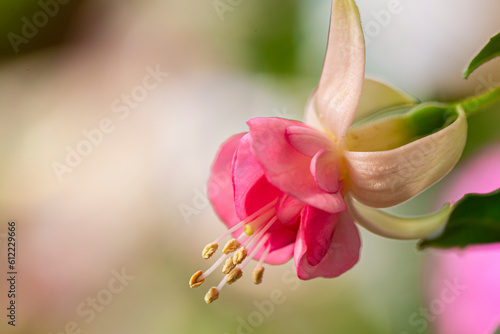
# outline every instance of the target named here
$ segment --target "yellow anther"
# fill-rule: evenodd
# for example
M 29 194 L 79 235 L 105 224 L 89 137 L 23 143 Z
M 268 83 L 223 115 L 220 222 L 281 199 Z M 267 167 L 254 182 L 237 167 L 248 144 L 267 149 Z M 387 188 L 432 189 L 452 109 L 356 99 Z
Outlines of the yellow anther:
M 241 247 L 233 256 L 232 258 L 234 265 L 237 265 L 241 263 L 246 257 L 248 253 L 245 247 Z
M 240 278 L 242 277 L 242 271 L 239 267 L 235 267 L 226 277 L 226 280 L 228 284 L 231 284 L 235 282 Z
M 239 248 L 241 244 L 238 240 L 234 239 L 233 239 L 229 241 L 228 241 L 225 246 L 223 250 L 223 253 L 227 255 L 233 252 Z
M 200 280 L 198 280 L 199 278 L 203 273 L 201 270 L 192 275 L 192 276 L 189 283 L 191 288 L 197 287 L 201 285 L 205 280 L 204 278 Z
M 211 303 L 217 299 L 218 299 L 219 295 L 219 291 L 216 287 L 212 287 L 207 293 L 204 298 L 207 304 L 210 303 Z
M 216 243 L 209 243 L 211 244 L 207 244 L 203 250 L 202 255 L 204 259 L 208 259 L 215 253 L 218 248 L 218 244 Z
M 233 262 L 232 257 L 229 257 L 226 261 L 223 267 L 222 273 L 227 274 L 235 267 L 235 264 Z
M 264 271 L 264 267 L 260 265 L 254 269 L 252 276 L 253 276 L 253 280 L 254 284 L 259 284 L 262 282 Z

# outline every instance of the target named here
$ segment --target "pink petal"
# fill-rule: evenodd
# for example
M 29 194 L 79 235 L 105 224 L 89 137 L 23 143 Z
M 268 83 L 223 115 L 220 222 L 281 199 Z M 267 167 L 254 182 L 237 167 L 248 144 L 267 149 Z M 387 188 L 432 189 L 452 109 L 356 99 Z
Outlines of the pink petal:
M 242 133 L 233 136 L 226 141 L 220 148 L 213 163 L 208 183 L 208 196 L 213 206 L 215 211 L 222 221 L 226 223 L 230 228 L 240 221 L 235 211 L 232 175 L 232 163 L 233 157 L 240 139 L 246 134 Z
M 280 198 L 277 203 L 276 208 L 277 206 L 276 213 L 277 217 L 280 223 L 286 226 L 293 226 L 297 223 L 299 216 L 305 205 L 304 203 L 292 197 L 285 194 L 282 194 Z
M 252 139 L 252 149 L 257 159 L 265 170 L 265 174 L 270 183 L 280 190 L 306 203 L 328 212 L 334 213 L 347 210 L 341 194 L 328 194 L 321 190 L 316 183 L 310 171 L 310 166 L 311 158 L 301 154 L 291 146 L 286 137 L 285 133 L 287 128 L 291 126 L 304 126 L 302 123 L 278 118 L 254 118 L 247 122 L 250 128 L 250 132 Z
M 337 150 L 329 151 L 323 150 L 319 150 L 313 158 L 310 165 L 310 169 L 313 176 L 316 182 L 321 189 L 326 192 L 330 193 L 334 193 L 338 192 L 339 188 L 340 161 L 341 157 L 340 154 Z
M 286 227 L 281 224 L 276 222 L 270 229 L 266 234 L 269 238 L 269 240 L 264 247 L 262 247 L 260 251 L 258 251 L 255 257 L 256 260 L 259 260 L 263 254 L 267 246 L 270 246 L 270 252 L 265 260 L 266 263 L 277 264 L 283 263 L 289 260 L 293 256 L 293 252 L 294 244 L 296 239 L 297 231 L 296 229 Z
M 286 135 L 288 140 L 292 147 L 293 147 L 300 153 L 307 156 L 312 157 L 321 149 L 328 149 L 335 145 L 332 140 L 322 133 L 314 129 L 302 126 L 291 126 L 286 129 Z
M 292 243 L 282 248 L 276 250 L 272 252 L 270 252 L 266 258 L 265 262 L 271 264 L 282 264 L 288 261 L 293 257 L 294 247 L 294 243 Z
M 296 268 L 298 277 L 305 280 L 320 277 L 330 278 L 337 277 L 351 268 L 356 264 L 359 258 L 361 243 L 358 230 L 348 213 L 339 213 L 337 222 L 330 245 L 326 254 L 321 261 L 315 267 L 308 263 L 307 256 L 308 249 L 305 240 L 304 228 L 299 229 L 295 245 L 294 254 Z
M 282 225 L 278 223 L 275 223 L 268 233 L 265 234 L 269 236 L 268 244 L 270 245 L 270 252 L 284 247 L 295 242 L 297 235 L 297 229 L 289 228 Z
M 245 218 L 277 198 L 280 192 L 268 182 L 264 174 L 264 170 L 256 159 L 251 149 L 252 138 L 249 133 L 240 139 L 238 147 L 234 156 L 233 169 L 234 199 L 236 212 L 241 220 Z
M 299 240 L 304 243 L 305 252 L 307 263 L 312 266 L 315 266 L 319 264 L 326 254 L 330 245 L 338 218 L 338 214 L 331 214 L 327 212 L 313 208 L 307 205 L 303 211 L 299 231 Z
M 364 40 L 360 22 L 359 12 L 353 0 L 334 0 L 332 6 L 329 36 L 325 60 L 318 88 L 315 96 L 317 117 L 322 123 L 324 128 L 335 136 L 338 142 L 342 142 L 344 136 L 352 122 L 360 100 L 363 84 L 365 65 L 365 53 Z

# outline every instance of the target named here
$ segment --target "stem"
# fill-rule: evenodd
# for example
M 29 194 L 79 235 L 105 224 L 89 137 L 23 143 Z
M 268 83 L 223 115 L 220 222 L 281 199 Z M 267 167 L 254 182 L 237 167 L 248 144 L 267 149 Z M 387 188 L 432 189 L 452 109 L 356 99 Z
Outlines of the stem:
M 453 106 L 460 105 L 462 106 L 465 112 L 468 117 L 475 114 L 480 111 L 481 111 L 490 106 L 500 101 L 500 87 L 498 87 L 485 93 L 484 94 L 468 98 L 457 103 L 452 104 Z

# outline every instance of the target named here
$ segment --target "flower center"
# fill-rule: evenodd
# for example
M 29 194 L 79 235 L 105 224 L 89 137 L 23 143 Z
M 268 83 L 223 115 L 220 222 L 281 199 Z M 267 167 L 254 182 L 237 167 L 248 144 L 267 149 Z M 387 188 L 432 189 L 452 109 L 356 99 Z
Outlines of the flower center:
M 211 267 L 204 272 L 200 270 L 193 275 L 190 280 L 190 285 L 192 288 L 200 286 L 208 276 L 224 263 L 222 271 L 225 275 L 217 287 L 212 287 L 205 296 L 205 302 L 210 303 L 217 299 L 222 288 L 226 283 L 231 284 L 235 282 L 242 277 L 244 268 L 255 256 L 263 247 L 265 250 L 253 272 L 253 280 L 255 284 L 261 284 L 264 270 L 262 265 L 270 250 L 268 239 L 267 231 L 277 220 L 275 209 L 277 199 L 275 199 L 225 232 L 211 243 L 207 244 L 203 250 L 202 255 L 204 259 L 208 259 L 217 251 L 219 242 L 230 234 L 243 227 L 244 231 L 239 235 L 237 239 L 232 239 L 227 242 L 223 249 L 223 253 Z

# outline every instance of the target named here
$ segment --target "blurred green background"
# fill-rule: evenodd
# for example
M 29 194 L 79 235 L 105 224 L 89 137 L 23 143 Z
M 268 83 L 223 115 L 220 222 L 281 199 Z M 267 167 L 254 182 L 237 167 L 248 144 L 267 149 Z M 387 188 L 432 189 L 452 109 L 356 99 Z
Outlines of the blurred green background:
M 245 120 L 257 116 L 276 116 L 301 119 L 306 99 L 317 83 L 325 53 L 330 4 L 329 0 L 252 1 L 91 0 L 1 1 L 0 6 L 0 121 L 0 256 L 5 259 L 7 222 L 14 219 L 18 225 L 18 315 L 16 327 L 8 326 L 6 316 L 0 323 L 1 333 L 398 333 L 430 333 L 432 321 L 419 326 L 410 320 L 427 302 L 420 296 L 425 280 L 421 265 L 426 256 L 416 251 L 415 242 L 387 240 L 363 231 L 362 258 L 356 267 L 338 279 L 301 281 L 295 277 L 293 263 L 267 268 L 264 283 L 256 288 L 247 277 L 222 291 L 219 301 L 207 306 L 202 299 L 209 286 L 217 284 L 220 275 L 196 290 L 188 288 L 190 274 L 209 265 L 200 258 L 201 248 L 225 230 L 203 196 L 210 164 L 220 144 L 232 134 L 246 130 Z M 500 61 L 489 62 L 465 81 L 461 74 L 468 61 L 500 27 L 500 4 L 492 1 L 400 1 L 397 13 L 387 16 L 389 1 L 357 1 L 367 37 L 367 73 L 385 78 L 421 100 L 449 101 L 484 91 L 500 83 Z M 499 140 L 500 105 L 470 118 L 469 136 L 464 159 L 480 148 Z M 409 214 L 423 214 L 442 205 L 439 193 L 447 179 L 395 210 Z M 0 307 L 7 307 L 6 280 L 1 278 Z M 268 304 L 275 290 L 282 291 L 282 304 Z M 67 157 L 79 148 L 85 152 L 79 159 Z M 84 149 L 89 133 L 95 134 L 94 143 Z M 107 132 L 101 130 L 106 119 L 114 126 Z M 145 81 L 156 83 L 154 88 L 146 88 Z M 116 275 L 129 277 L 120 282 Z M 190 216 L 181 214 L 190 207 Z

